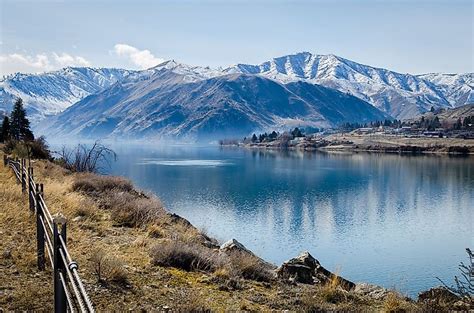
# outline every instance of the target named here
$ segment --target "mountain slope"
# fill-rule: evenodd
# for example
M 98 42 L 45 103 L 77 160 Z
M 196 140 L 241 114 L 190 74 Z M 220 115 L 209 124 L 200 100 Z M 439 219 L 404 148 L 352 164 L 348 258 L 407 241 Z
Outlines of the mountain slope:
M 372 104 L 376 107 L 396 118 L 402 119 L 412 117 L 427 111 L 433 106 L 446 108 L 453 107 L 474 102 L 474 73 L 453 75 L 447 74 L 438 74 L 418 75 L 402 74 L 361 64 L 333 55 L 316 55 L 306 52 L 276 58 L 258 65 L 239 64 L 225 69 L 225 73 L 237 73 L 258 74 L 284 83 L 302 80 L 307 82 L 314 83 L 349 93 Z
M 100 69 L 88 68 L 79 68 L 69 67 L 57 71 L 39 74 L 21 74 L 19 73 L 5 77 L 0 82 L 0 112 L 10 112 L 14 102 L 18 97 L 22 97 L 30 119 L 34 122 L 38 121 L 46 116 L 56 114 L 62 111 L 71 105 L 87 96 L 98 92 L 121 80 L 134 72 L 129 70 L 104 68 Z
M 436 108 L 453 108 L 465 104 L 474 103 L 474 74 L 432 74 L 418 75 L 402 74 L 387 70 L 364 65 L 332 55 L 317 55 L 304 52 L 277 58 L 258 65 L 239 64 L 223 70 L 182 64 L 170 60 L 147 70 L 139 71 L 131 71 L 118 69 L 68 68 L 53 72 L 40 74 L 15 74 L 0 80 L 0 115 L 11 110 L 12 104 L 17 97 L 22 97 L 33 125 L 47 116 L 57 114 L 79 101 L 90 95 L 95 95 L 111 88 L 121 88 L 139 99 L 143 93 L 152 98 L 159 92 L 170 90 L 171 86 L 197 82 L 232 74 L 245 74 L 265 77 L 286 85 L 286 89 L 291 92 L 296 92 L 289 87 L 291 83 L 302 82 L 323 86 L 356 96 L 395 118 L 401 119 L 412 118 L 428 111 L 432 106 Z M 114 97 L 123 97 L 126 95 L 117 93 Z M 327 123 L 335 123 L 327 116 Z M 162 76 L 165 72 L 172 75 Z
M 266 78 L 254 75 L 232 74 L 188 82 L 185 74 L 180 74 L 168 69 L 155 70 L 146 80 L 130 77 L 98 94 L 87 97 L 60 114 L 47 120 L 46 127 L 39 130 L 49 136 L 77 136 L 89 138 L 114 137 L 127 138 L 155 138 L 160 137 L 187 138 L 193 140 L 209 140 L 232 136 L 244 136 L 256 130 L 285 129 L 296 126 L 330 127 L 346 122 L 380 120 L 388 117 L 369 104 L 355 97 L 324 87 L 302 82 L 289 83 L 285 85 Z

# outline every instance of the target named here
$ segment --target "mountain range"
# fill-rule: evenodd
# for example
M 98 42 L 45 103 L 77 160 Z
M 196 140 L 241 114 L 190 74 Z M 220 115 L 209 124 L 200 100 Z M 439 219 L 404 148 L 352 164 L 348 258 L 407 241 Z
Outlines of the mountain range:
M 110 137 L 143 138 L 152 137 L 173 137 L 199 139 L 246 135 L 253 131 L 280 129 L 297 126 L 332 127 L 344 122 L 363 122 L 388 118 L 406 119 L 420 115 L 432 108 L 451 108 L 474 102 L 474 74 L 432 74 L 418 75 L 402 74 L 361 64 L 332 55 L 318 55 L 305 52 L 273 59 L 258 65 L 239 64 L 223 69 L 185 65 L 171 60 L 149 69 L 141 71 L 114 69 L 66 68 L 55 72 L 34 75 L 18 74 L 8 76 L 0 81 L 0 110 L 8 111 L 15 97 L 22 97 L 38 131 L 51 136 L 71 135 L 91 138 Z M 39 122 L 48 115 L 46 122 Z
M 226 137 L 243 136 L 257 130 L 282 129 L 298 126 L 331 127 L 343 121 L 363 121 L 382 120 L 389 117 L 368 103 L 350 95 L 325 87 L 304 82 L 295 82 L 284 84 L 257 75 L 239 74 L 231 74 L 199 79 L 191 79 L 180 70 L 172 71 L 166 68 L 157 68 L 149 71 L 145 77 L 141 75 L 131 76 L 100 93 L 88 96 L 57 116 L 49 119 L 45 129 L 45 134 L 64 135 L 86 138 L 108 137 L 131 138 L 163 138 L 170 137 L 193 140 L 209 140 Z

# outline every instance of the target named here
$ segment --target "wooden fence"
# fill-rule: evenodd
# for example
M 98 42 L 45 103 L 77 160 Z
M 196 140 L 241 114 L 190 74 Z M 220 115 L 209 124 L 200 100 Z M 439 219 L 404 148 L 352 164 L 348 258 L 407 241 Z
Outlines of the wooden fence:
M 66 219 L 61 215 L 51 215 L 45 202 L 43 185 L 34 181 L 33 169 L 29 164 L 27 168 L 26 159 L 12 159 L 4 155 L 4 165 L 10 167 L 16 176 L 17 182 L 21 184 L 22 192 L 28 193 L 29 203 L 29 208 L 36 217 L 37 261 L 38 270 L 43 271 L 46 265 L 46 254 L 53 271 L 54 285 L 54 308 L 55 312 L 94 312 L 93 306 L 83 284 L 78 272 L 78 264 L 73 261 L 67 248 L 67 239 L 66 237 L 67 225 Z

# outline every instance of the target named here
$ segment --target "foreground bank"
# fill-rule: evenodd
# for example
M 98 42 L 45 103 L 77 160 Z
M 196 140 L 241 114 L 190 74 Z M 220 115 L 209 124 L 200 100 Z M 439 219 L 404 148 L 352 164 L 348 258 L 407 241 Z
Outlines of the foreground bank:
M 456 297 L 445 299 L 447 294 L 424 295 L 421 302 L 411 301 L 394 292 L 365 284 L 356 285 L 332 274 L 308 254 L 303 254 L 278 268 L 260 259 L 236 241 L 230 241 L 222 245 L 195 228 L 185 220 L 164 210 L 158 199 L 136 190 L 126 179 L 88 174 L 74 174 L 50 162 L 34 162 L 37 179 L 45 184 L 45 196 L 52 212 L 62 212 L 69 220 L 69 248 L 81 266 L 81 271 L 94 304 L 100 310 L 160 310 L 169 309 L 181 311 L 200 310 L 256 310 L 263 311 L 288 309 L 302 311 L 335 310 L 388 311 L 400 309 L 414 311 L 430 309 L 464 308 L 468 305 Z M 0 265 L 2 286 L 0 297 L 0 307 L 11 310 L 50 308 L 51 304 L 48 293 L 49 275 L 36 273 L 35 254 L 31 243 L 34 237 L 34 221 L 27 210 L 27 201 L 15 183 L 12 172 L 1 166 L 0 173 L 2 205 L 1 209 L 2 237 L 1 250 L 4 256 Z

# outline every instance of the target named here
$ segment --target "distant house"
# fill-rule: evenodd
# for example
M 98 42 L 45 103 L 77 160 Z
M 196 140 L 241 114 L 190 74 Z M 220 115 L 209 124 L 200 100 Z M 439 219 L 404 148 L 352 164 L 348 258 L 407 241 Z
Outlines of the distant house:
M 366 128 L 360 128 L 355 131 L 361 134 L 367 134 L 372 133 L 374 132 L 374 128 L 368 127 L 364 127 Z
M 442 133 L 441 131 L 434 130 L 436 131 L 427 131 L 423 132 L 423 135 L 426 137 L 438 137 L 443 134 Z

